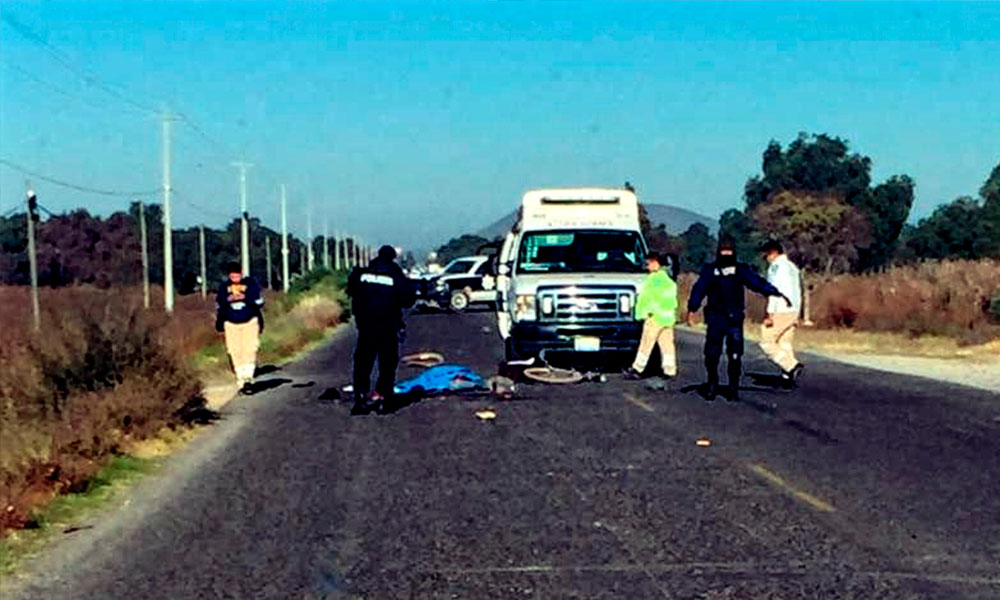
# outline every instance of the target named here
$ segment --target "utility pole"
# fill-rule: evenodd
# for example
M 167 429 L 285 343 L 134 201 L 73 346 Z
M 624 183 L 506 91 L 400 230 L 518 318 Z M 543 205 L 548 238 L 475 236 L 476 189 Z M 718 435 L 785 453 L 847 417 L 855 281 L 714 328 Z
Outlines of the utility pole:
M 31 186 L 30 181 L 26 181 L 27 226 L 28 240 L 29 267 L 30 273 L 33 322 L 33 328 L 37 333 L 40 329 L 40 307 L 38 291 L 38 283 L 35 230 L 37 199 L 36 195 Z
M 330 269 L 331 265 L 329 249 L 329 225 L 328 220 L 324 220 L 323 252 L 323 267 L 328 270 Z
M 230 164 L 240 170 L 241 217 L 241 266 L 243 275 L 250 275 L 249 237 L 248 208 L 247 203 L 246 170 L 254 165 L 243 161 L 235 161 Z
M 200 262 L 201 284 L 201 294 L 203 299 L 207 297 L 207 276 L 206 253 L 206 248 L 204 226 L 200 224 L 199 229 Z
M 334 247 L 333 259 L 334 261 L 334 267 L 336 271 L 340 271 L 341 267 L 340 246 L 341 236 L 340 232 L 335 232 Z
M 289 254 L 287 228 L 286 195 L 286 189 L 284 183 L 281 186 L 281 213 L 282 245 L 281 249 L 282 259 L 282 280 L 283 290 L 286 294 L 289 290 Z
M 144 308 L 149 310 L 150 304 L 149 273 L 148 246 L 146 221 L 144 211 L 144 203 L 140 198 L 138 201 L 140 231 L 141 251 L 141 258 L 143 273 L 143 286 Z
M 270 236 L 266 234 L 265 239 L 266 265 L 266 286 L 268 289 L 272 289 L 271 272 L 272 268 L 271 261 Z
M 174 300 L 171 207 L 170 203 L 171 195 L 171 175 L 170 171 L 171 149 L 170 139 L 171 129 L 171 123 L 175 118 L 169 112 L 165 111 L 162 117 L 162 135 L 163 205 L 162 210 L 164 234 L 164 302 L 165 312 L 169 315 L 173 314 Z
M 312 214 L 311 201 L 307 206 L 307 267 L 310 272 L 314 269 L 314 251 L 313 242 L 314 242 L 312 230 Z

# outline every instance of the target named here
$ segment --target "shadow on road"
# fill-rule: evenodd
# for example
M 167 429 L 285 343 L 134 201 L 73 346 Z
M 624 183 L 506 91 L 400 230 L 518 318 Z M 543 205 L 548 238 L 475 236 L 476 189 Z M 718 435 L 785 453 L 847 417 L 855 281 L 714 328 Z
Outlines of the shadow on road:
M 281 370 L 281 367 L 274 365 L 261 365 L 256 368 L 254 375 L 256 377 L 267 375 Z
M 283 378 L 274 378 L 260 381 L 256 381 L 250 384 L 249 385 L 248 393 L 251 395 L 274 389 L 291 382 L 291 379 Z

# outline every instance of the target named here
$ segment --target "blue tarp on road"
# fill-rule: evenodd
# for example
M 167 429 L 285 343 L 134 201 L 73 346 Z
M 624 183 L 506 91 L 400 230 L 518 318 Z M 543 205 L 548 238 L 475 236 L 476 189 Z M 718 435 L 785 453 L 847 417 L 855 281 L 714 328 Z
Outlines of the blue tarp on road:
M 419 393 L 423 395 L 432 395 L 465 390 L 479 390 L 488 389 L 486 381 L 477 373 L 467 366 L 455 364 L 444 364 L 428 368 L 417 376 L 398 382 L 394 389 L 395 393 L 400 394 Z

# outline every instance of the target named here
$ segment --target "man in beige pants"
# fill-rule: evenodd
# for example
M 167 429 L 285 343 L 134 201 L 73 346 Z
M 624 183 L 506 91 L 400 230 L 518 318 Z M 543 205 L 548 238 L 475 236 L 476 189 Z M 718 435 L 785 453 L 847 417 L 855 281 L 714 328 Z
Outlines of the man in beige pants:
M 253 393 L 252 384 L 256 368 L 256 357 L 259 346 L 259 338 L 264 326 L 262 310 L 264 302 L 260 287 L 253 278 L 243 275 L 240 265 L 231 261 L 226 267 L 227 277 L 219 286 L 216 298 L 217 307 L 216 330 L 224 333 L 226 348 L 231 360 L 240 393 Z
M 765 258 L 769 264 L 767 276 L 768 282 L 780 291 L 791 302 L 783 302 L 780 297 L 770 297 L 768 301 L 767 312 L 762 325 L 760 346 L 767 358 L 781 369 L 781 377 L 786 385 L 793 386 L 804 368 L 795 356 L 793 344 L 801 307 L 801 286 L 799 269 L 786 255 L 780 243 L 776 241 L 769 241 L 761 248 Z

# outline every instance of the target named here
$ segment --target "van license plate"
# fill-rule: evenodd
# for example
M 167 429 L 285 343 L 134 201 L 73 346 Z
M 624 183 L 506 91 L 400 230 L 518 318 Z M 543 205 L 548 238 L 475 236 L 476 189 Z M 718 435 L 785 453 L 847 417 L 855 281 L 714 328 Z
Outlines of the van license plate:
M 574 350 L 580 352 L 595 352 L 600 351 L 600 338 L 594 337 L 579 336 L 574 338 Z

